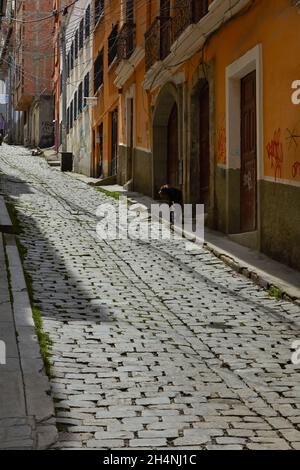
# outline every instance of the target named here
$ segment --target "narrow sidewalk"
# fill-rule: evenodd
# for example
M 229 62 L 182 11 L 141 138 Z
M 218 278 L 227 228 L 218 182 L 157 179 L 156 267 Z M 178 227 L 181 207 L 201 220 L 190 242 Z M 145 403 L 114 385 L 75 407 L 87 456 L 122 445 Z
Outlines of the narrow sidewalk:
M 7 212 L 3 197 L 0 196 L 0 334 L 1 349 L 0 368 L 0 450 L 22 449 L 29 450 L 33 449 L 40 450 L 49 448 L 57 439 L 53 401 L 49 395 L 50 385 L 45 373 L 34 325 L 29 297 L 27 291 L 23 270 L 11 222 Z
M 205 228 L 205 247 L 215 255 L 239 273 L 251 279 L 256 283 L 266 289 L 275 288 L 282 297 L 291 300 L 300 305 L 300 272 L 289 267 L 270 258 L 262 253 L 243 246 L 233 241 L 227 235 Z M 72 177 L 92 186 L 95 186 L 114 193 L 118 192 L 124 194 L 131 202 L 140 204 L 149 210 L 152 204 L 156 202 L 151 198 L 135 192 L 128 192 L 120 185 L 101 186 L 99 180 L 75 173 L 67 173 Z

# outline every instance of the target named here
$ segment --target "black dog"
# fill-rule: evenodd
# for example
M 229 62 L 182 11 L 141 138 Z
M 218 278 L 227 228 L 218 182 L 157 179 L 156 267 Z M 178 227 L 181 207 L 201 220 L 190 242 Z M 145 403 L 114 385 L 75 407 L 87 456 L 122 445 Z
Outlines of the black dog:
M 161 199 L 165 201 L 169 204 L 170 208 L 173 204 L 178 204 L 182 206 L 183 202 L 183 196 L 182 191 L 176 188 L 172 187 L 168 185 L 163 185 L 160 189 L 158 193 Z

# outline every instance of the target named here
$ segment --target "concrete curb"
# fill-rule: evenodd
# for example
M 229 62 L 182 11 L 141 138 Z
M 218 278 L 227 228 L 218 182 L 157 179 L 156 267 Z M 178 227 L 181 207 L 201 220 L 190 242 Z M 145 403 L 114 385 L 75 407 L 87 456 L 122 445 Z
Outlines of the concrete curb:
M 39 450 L 44 450 L 49 448 L 58 441 L 58 437 L 55 415 L 54 405 L 50 391 L 50 382 L 45 372 L 40 350 L 40 346 L 37 338 L 30 301 L 28 293 L 21 260 L 15 236 L 10 234 L 3 234 L 3 238 L 5 243 L 5 249 L 7 260 L 7 270 L 9 274 L 10 290 L 12 301 L 11 309 L 14 321 L 16 338 L 20 367 L 22 378 L 26 412 L 27 418 L 33 422 L 32 427 L 34 431 L 34 449 Z M 8 214 L 10 224 L 12 225 Z
M 267 290 L 271 288 L 275 288 L 281 291 L 283 299 L 289 301 L 293 302 L 300 306 L 300 289 L 298 289 L 299 292 L 295 295 L 296 288 L 293 286 L 285 287 L 281 280 L 270 275 L 269 274 L 257 269 L 236 257 L 230 256 L 222 250 L 217 248 L 213 245 L 208 242 L 205 242 L 204 246 L 215 256 L 221 260 L 235 271 L 240 274 L 253 281 L 254 283 Z

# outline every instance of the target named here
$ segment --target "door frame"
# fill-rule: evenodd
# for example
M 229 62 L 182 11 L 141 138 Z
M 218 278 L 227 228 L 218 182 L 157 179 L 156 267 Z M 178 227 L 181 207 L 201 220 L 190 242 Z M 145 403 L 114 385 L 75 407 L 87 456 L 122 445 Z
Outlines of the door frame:
M 199 98 L 203 85 L 208 81 L 209 91 L 209 123 L 210 145 L 209 168 L 210 166 L 209 197 L 209 205 L 208 212 L 205 217 L 205 225 L 213 229 L 217 228 L 216 183 L 216 144 L 215 140 L 216 130 L 216 88 L 215 59 L 211 59 L 204 67 L 201 63 L 195 71 L 192 77 L 192 85 L 187 97 L 187 104 L 188 126 L 189 131 L 187 136 L 186 173 L 187 202 L 194 204 L 199 204 L 198 177 L 194 176 L 200 172 L 199 165 L 199 141 L 200 137 L 199 110 Z
M 169 118 L 174 104 L 177 103 L 178 115 L 178 149 L 179 171 L 179 183 L 182 188 L 184 194 L 183 165 L 183 112 L 182 87 L 172 82 L 167 82 L 161 90 L 155 102 L 152 116 L 152 196 L 154 200 L 159 198 L 158 192 L 161 186 L 166 184 L 167 176 L 167 155 L 168 141 L 167 137 L 168 133 L 167 130 Z
M 125 135 L 126 157 L 126 161 L 124 165 L 124 179 L 126 183 L 134 179 L 134 163 L 136 143 L 136 89 L 134 84 L 128 90 L 125 95 Z M 130 157 L 130 152 L 132 153 L 131 158 L 131 169 L 128 168 Z M 131 102 L 133 107 L 132 110 L 132 123 L 131 121 Z M 132 137 L 132 149 L 130 149 L 130 140 Z M 131 123 L 133 128 L 131 130 Z
M 237 211 L 240 211 L 236 193 L 237 181 L 237 175 L 240 174 L 241 164 L 241 79 L 250 73 L 256 70 L 256 110 L 257 142 L 257 231 L 253 232 L 253 236 L 249 239 L 249 234 L 245 234 L 245 243 L 254 248 L 260 249 L 261 241 L 261 225 L 260 182 L 263 178 L 264 171 L 263 164 L 264 160 L 263 139 L 263 78 L 262 55 L 262 44 L 256 46 L 226 68 L 226 149 L 227 153 L 226 174 L 226 230 L 228 234 L 240 234 L 240 217 L 237 217 Z
M 166 182 L 172 186 L 177 187 L 183 187 L 179 179 L 179 168 L 180 164 L 179 159 L 179 123 L 178 106 L 175 101 L 170 113 L 167 128 L 167 180 Z M 176 147 L 177 145 L 176 154 L 176 160 L 172 154 L 171 156 L 170 148 L 173 143 L 170 133 L 171 131 L 175 139 Z M 176 170 L 176 182 L 172 183 L 170 180 L 170 169 L 175 162 Z M 171 124 L 173 125 L 176 124 L 175 128 L 173 130 Z M 170 121 L 174 118 L 174 122 Z M 174 130 L 176 131 L 174 134 Z
M 110 176 L 117 176 L 119 167 L 119 131 L 120 133 L 119 124 L 119 108 L 117 105 L 110 113 L 110 150 L 109 173 Z M 115 164 L 115 170 L 114 172 L 113 161 Z M 114 122 L 117 125 L 114 129 Z M 115 122 L 114 120 L 114 116 L 116 116 Z M 116 133 L 113 133 L 115 129 Z M 115 155 L 113 154 L 115 149 Z M 115 142 L 114 140 L 115 137 Z

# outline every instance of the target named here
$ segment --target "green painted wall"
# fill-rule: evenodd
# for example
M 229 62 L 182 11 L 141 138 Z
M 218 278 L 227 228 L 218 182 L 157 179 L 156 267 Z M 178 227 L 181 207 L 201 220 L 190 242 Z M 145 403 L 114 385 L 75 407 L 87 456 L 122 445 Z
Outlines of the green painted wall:
M 297 187 L 264 181 L 261 181 L 261 212 L 262 234 L 261 247 L 263 252 L 279 261 L 287 264 L 300 270 L 300 187 Z

